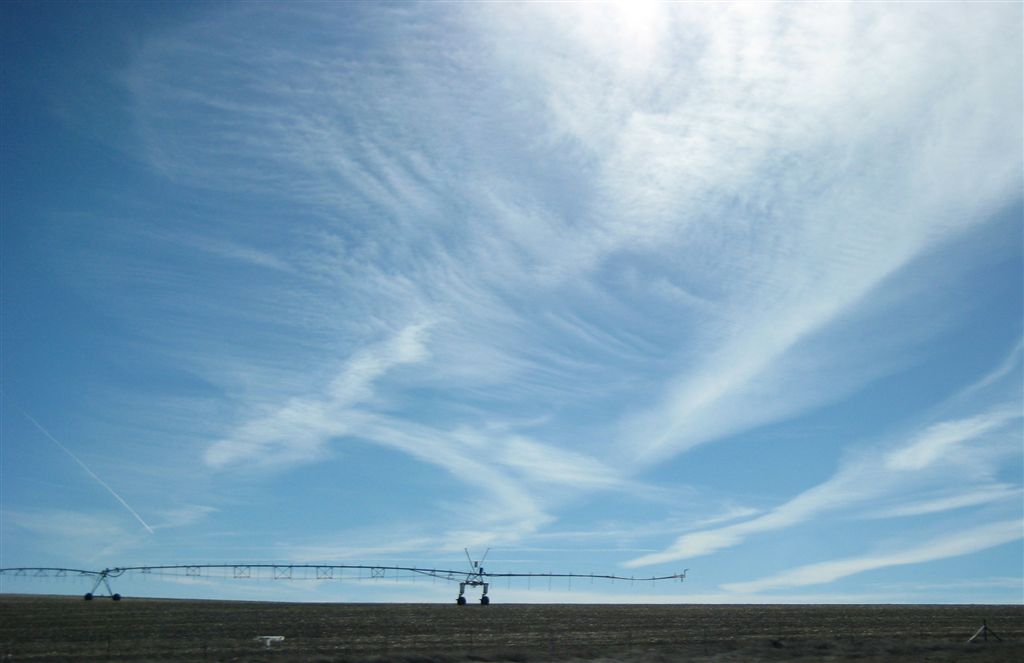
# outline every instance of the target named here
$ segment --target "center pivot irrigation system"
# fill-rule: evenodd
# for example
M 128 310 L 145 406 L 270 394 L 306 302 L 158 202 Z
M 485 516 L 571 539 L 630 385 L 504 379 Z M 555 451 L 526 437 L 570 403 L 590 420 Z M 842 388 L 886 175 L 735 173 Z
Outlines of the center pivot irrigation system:
M 84 595 L 85 601 L 108 597 L 117 602 L 123 597 L 111 589 L 110 580 L 131 572 L 143 574 L 170 574 L 188 577 L 201 577 L 215 571 L 223 571 L 227 577 L 238 579 L 259 577 L 260 571 L 267 571 L 267 576 L 277 580 L 289 580 L 302 577 L 315 580 L 341 579 L 346 570 L 359 572 L 359 579 L 367 579 L 362 573 L 369 572 L 368 579 L 398 578 L 401 573 L 408 577 L 425 576 L 459 583 L 459 592 L 455 603 L 464 606 L 467 602 L 465 594 L 466 587 L 481 587 L 480 605 L 489 605 L 488 589 L 495 579 L 534 578 L 588 578 L 592 580 L 615 580 L 652 582 L 667 580 L 685 581 L 688 568 L 681 573 L 666 576 L 630 577 L 608 574 L 548 573 L 488 573 L 482 565 L 487 553 L 479 561 L 473 560 L 466 549 L 466 556 L 470 566 L 469 571 L 401 566 L 378 566 L 343 564 L 212 564 L 133 566 L 88 570 L 57 567 L 30 567 L 0 568 L 0 575 L 43 578 L 52 577 L 87 577 L 95 580 L 91 590 Z M 96 594 L 101 587 L 106 590 L 106 594 Z M 296 570 L 306 575 L 297 577 Z

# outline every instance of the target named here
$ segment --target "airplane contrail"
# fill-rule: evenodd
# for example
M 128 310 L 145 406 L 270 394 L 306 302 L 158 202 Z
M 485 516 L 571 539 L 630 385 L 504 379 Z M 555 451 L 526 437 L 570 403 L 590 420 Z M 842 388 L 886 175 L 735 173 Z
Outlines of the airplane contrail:
M 30 422 L 88 473 L 94 479 L 112 495 L 151 535 L 155 532 L 136 511 L 116 492 L 81 460 L 51 434 L 36 420 L 18 405 L 12 403 Z

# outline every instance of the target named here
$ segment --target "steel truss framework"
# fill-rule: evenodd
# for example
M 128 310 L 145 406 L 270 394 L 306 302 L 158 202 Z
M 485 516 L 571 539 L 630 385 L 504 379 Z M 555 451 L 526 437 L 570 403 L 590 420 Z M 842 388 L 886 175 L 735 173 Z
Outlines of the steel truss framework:
M 685 581 L 688 568 L 681 573 L 663 576 L 631 577 L 610 574 L 550 573 L 546 572 L 510 573 L 487 573 L 479 563 L 471 560 L 471 571 L 403 566 L 343 564 L 196 564 L 112 567 L 99 570 L 91 570 L 55 567 L 30 567 L 0 568 L 0 575 L 43 578 L 50 577 L 85 577 L 95 580 L 91 590 L 84 595 L 85 600 L 106 596 L 117 602 L 122 598 L 120 594 L 113 592 L 109 580 L 128 573 L 182 575 L 189 577 L 199 577 L 220 571 L 227 577 L 238 579 L 260 577 L 261 570 L 274 580 L 308 579 L 313 580 L 351 579 L 356 580 L 425 576 L 459 583 L 460 587 L 456 602 L 460 605 L 466 604 L 465 587 L 482 587 L 481 605 L 489 605 L 488 588 L 495 579 L 580 579 L 640 582 L 653 582 L 669 580 Z M 356 571 L 361 575 L 353 578 L 345 578 L 344 571 Z M 104 595 L 95 594 L 101 587 L 107 591 Z

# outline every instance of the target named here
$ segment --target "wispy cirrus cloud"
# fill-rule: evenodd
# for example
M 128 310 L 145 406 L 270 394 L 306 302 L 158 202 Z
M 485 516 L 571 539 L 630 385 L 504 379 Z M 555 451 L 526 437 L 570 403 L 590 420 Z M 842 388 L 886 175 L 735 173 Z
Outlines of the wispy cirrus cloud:
M 149 534 L 139 534 L 136 530 L 125 527 L 123 520 L 107 513 L 64 509 L 50 509 L 16 510 L 4 509 L 3 516 L 5 527 L 23 537 L 40 541 L 47 551 L 46 562 L 38 565 L 64 565 L 76 568 L 81 564 L 93 564 L 106 566 L 112 559 L 129 551 L 143 547 Z M 5 565 L 13 562 L 5 560 Z
M 856 573 L 893 566 L 915 564 L 969 554 L 1004 544 L 1024 539 L 1024 526 L 1019 519 L 992 523 L 928 541 L 899 551 L 854 557 L 811 564 L 754 581 L 724 584 L 722 589 L 744 593 L 757 593 L 765 590 L 827 583 Z
M 907 444 L 886 454 L 883 461 L 884 469 L 894 471 L 917 471 L 924 470 L 951 457 L 958 458 L 963 455 L 963 446 L 979 437 L 1019 419 L 1024 415 L 1015 404 L 973 417 L 939 423 L 929 427 Z
M 428 358 L 424 343 L 428 333 L 426 325 L 413 325 L 378 345 L 365 349 L 348 360 L 324 390 L 324 397 L 291 400 L 287 406 L 243 425 L 228 437 L 208 447 L 205 456 L 206 464 L 221 471 L 238 465 L 264 467 L 304 461 L 327 452 L 327 442 L 341 438 L 362 440 L 399 450 L 430 465 L 440 467 L 452 475 L 485 491 L 486 499 L 469 507 L 482 530 L 492 531 L 481 539 L 481 532 L 461 532 L 457 535 L 482 544 L 497 540 L 508 541 L 529 533 L 551 520 L 535 491 L 539 487 L 570 489 L 628 489 L 628 485 L 615 470 L 582 453 L 563 450 L 523 437 L 493 430 L 476 431 L 466 427 L 450 429 L 429 427 L 387 414 L 388 401 L 379 394 L 388 371 L 406 364 L 415 364 Z
M 869 516 L 877 518 L 908 517 L 936 513 L 1008 500 L 1015 498 L 1020 499 L 1024 494 L 1024 490 L 1011 484 L 994 484 L 979 487 L 969 491 L 947 491 L 953 494 L 914 501 L 896 506 L 882 508 Z
M 264 312 L 283 327 L 272 343 L 251 349 L 192 343 L 178 352 L 228 394 L 233 419 L 205 449 L 204 461 L 224 474 L 252 466 L 296 468 L 355 440 L 391 448 L 496 496 L 492 510 L 511 541 L 555 522 L 561 491 L 634 490 L 649 469 L 696 446 L 831 403 L 905 364 L 902 351 L 941 325 L 911 325 L 894 334 L 887 311 L 916 303 L 899 284 L 925 257 L 988 224 L 995 211 L 1019 198 L 1020 160 L 1002 145 L 1021 142 L 1013 88 L 1021 67 L 1002 56 L 1018 37 L 998 10 L 951 15 L 930 6 L 900 7 L 883 15 L 870 8 L 728 6 L 713 15 L 685 5 L 652 5 L 639 14 L 617 6 L 391 6 L 375 10 L 349 6 L 229 7 L 146 43 L 128 74 L 144 153 L 152 169 L 181 186 L 254 198 L 262 206 L 254 230 L 273 230 L 281 241 L 258 248 L 196 234 L 193 250 L 290 274 L 287 286 L 257 277 L 227 284 L 226 293 L 268 293 Z M 848 468 L 783 506 L 741 523 L 685 535 L 670 552 L 641 558 L 647 564 L 732 546 L 750 536 L 883 496 L 864 494 L 861 470 Z M 952 419 L 888 460 L 890 473 L 924 471 L 931 460 L 1007 423 L 983 408 L 978 420 Z M 917 506 L 931 510 L 1002 494 L 983 485 Z
M 15 28 L 71 36 L 41 59 L 37 38 L 11 44 L 22 84 L 10 88 L 13 158 L 32 162 L 4 192 L 13 230 L 4 234 L 4 380 L 50 430 L 75 430 L 74 452 L 129 501 L 155 533 L 132 532 L 130 515 L 82 472 L 58 478 L 31 446 L 40 439 L 27 418 L 3 417 L 4 557 L 18 562 L 71 556 L 103 565 L 236 557 L 318 561 L 351 556 L 459 560 L 463 547 L 516 549 L 489 559 L 517 568 L 647 565 L 656 576 L 694 566 L 682 595 L 698 601 L 1017 599 L 1012 582 L 986 592 L 983 579 L 1019 573 L 1019 542 L 962 552 L 942 533 L 967 532 L 997 543 L 1021 511 L 1022 203 L 1022 5 L 1010 3 L 733 3 L 708 11 L 699 3 L 253 3 L 177 5 L 126 23 L 120 10 L 83 17 L 62 5 L 15 12 Z M 978 591 L 893 589 L 883 583 L 909 578 L 924 586 L 953 577 L 979 582 Z M 359 595 L 407 598 L 414 589 L 399 585 Z M 842 578 L 854 573 L 874 588 L 850 595 Z M 552 592 L 560 600 L 618 599 L 617 590 L 584 596 Z M 821 592 L 796 594 L 802 583 L 821 581 Z M 962 557 L 924 566 L 935 551 Z
M 424 336 L 429 325 L 415 324 L 405 328 L 391 338 L 361 350 L 347 360 L 325 388 L 323 396 L 291 398 L 285 405 L 245 423 L 229 437 L 214 443 L 206 450 L 204 459 L 210 467 L 221 468 L 235 464 L 254 465 L 273 465 L 315 460 L 324 452 L 323 446 L 330 438 L 346 434 L 352 427 L 349 411 L 353 406 L 371 401 L 375 394 L 374 383 L 395 367 L 420 361 L 425 355 Z
M 219 511 L 215 507 L 191 504 L 187 504 L 182 506 L 164 511 L 160 515 L 162 519 L 153 526 L 155 530 L 185 527 L 192 525 L 201 521 L 210 515 Z
M 829 479 L 755 518 L 718 528 L 682 534 L 668 549 L 630 560 L 625 565 L 635 567 L 702 556 L 739 545 L 752 536 L 791 527 L 827 514 L 843 513 L 855 509 L 870 517 L 894 517 L 935 513 L 1009 499 L 1020 496 L 1020 490 L 1005 484 L 992 483 L 989 472 L 1006 458 L 1019 456 L 1019 426 L 1024 413 L 1011 406 L 997 408 L 976 416 L 934 424 L 905 442 L 887 450 L 869 452 L 844 466 Z M 923 501 L 912 499 L 937 486 L 946 494 L 939 498 Z M 979 478 L 965 485 L 965 471 L 973 466 Z M 954 488 L 948 488 L 951 477 L 960 477 Z
M 620 453 L 641 468 L 711 439 L 785 417 L 836 398 L 899 364 L 894 347 L 850 370 L 855 345 L 830 343 L 818 357 L 803 347 L 810 338 L 872 307 L 867 295 L 933 248 L 974 227 L 1011 195 L 1019 165 L 985 136 L 1019 134 L 1017 123 L 1000 111 L 1015 65 L 974 52 L 977 33 L 996 49 L 1013 36 L 990 14 L 972 15 L 966 26 L 928 8 L 901 9 L 882 21 L 866 10 L 728 8 L 712 17 L 688 7 L 651 7 L 649 17 L 613 8 L 491 6 L 430 11 L 410 7 L 381 12 L 275 9 L 280 24 L 322 35 L 329 25 L 380 36 L 385 44 L 368 57 L 330 39 L 298 53 L 220 34 L 222 15 L 150 43 L 129 78 L 152 163 L 169 176 L 200 186 L 274 193 L 305 206 L 323 225 L 303 243 L 282 247 L 330 287 L 304 296 L 339 301 L 360 320 L 389 320 L 415 311 L 455 322 L 435 329 L 428 373 L 457 389 L 483 389 L 508 398 L 544 392 L 572 405 L 585 383 L 595 403 L 608 403 L 624 393 L 617 378 L 627 366 L 657 404 L 629 398 L 617 409 Z M 244 7 L 228 14 L 238 25 L 262 25 L 263 13 Z M 446 50 L 434 29 L 440 23 L 466 46 Z M 941 77 L 919 67 L 935 53 L 942 53 Z M 689 305 L 664 307 L 667 292 L 685 293 Z M 961 164 L 992 161 L 985 177 Z M 917 30 L 922 12 L 934 20 L 932 31 Z M 961 86 L 973 90 L 970 109 L 962 103 Z M 204 67 L 172 66 L 198 60 Z

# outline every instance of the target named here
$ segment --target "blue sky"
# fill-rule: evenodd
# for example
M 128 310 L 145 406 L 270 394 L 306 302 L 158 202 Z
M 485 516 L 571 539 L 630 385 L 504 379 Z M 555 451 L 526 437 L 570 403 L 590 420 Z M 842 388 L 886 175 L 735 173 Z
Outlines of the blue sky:
M 496 601 L 749 602 L 1021 602 L 1024 598 L 1024 465 L 1022 461 L 1022 8 L 1015 3 L 787 4 L 3 4 L 2 374 L 1 564 L 84 568 L 159 563 L 325 562 L 462 565 L 466 546 L 496 571 L 599 571 L 641 576 L 691 570 L 686 585 L 508 585 L 491 590 Z M 123 578 L 116 589 L 126 594 L 303 600 L 450 601 L 456 590 L 434 582 L 278 582 Z M 80 583 L 3 578 L 3 591 L 78 592 Z

